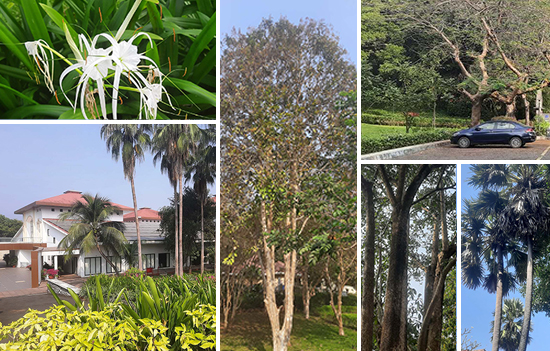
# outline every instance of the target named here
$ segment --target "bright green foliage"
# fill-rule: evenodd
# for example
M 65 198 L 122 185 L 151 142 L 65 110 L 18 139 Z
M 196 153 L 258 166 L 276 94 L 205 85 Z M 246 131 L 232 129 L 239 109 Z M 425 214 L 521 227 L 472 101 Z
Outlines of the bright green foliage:
M 122 26 L 134 2 L 130 0 L 94 0 L 77 1 L 67 0 L 42 3 L 32 0 L 19 1 L 1 1 L 0 7 L 0 88 L 3 97 L 0 103 L 0 118 L 40 118 L 83 119 L 82 114 L 79 110 L 75 113 L 61 92 L 59 79 L 62 72 L 68 65 L 56 56 L 53 83 L 58 97 L 48 91 L 34 59 L 29 58 L 24 46 L 25 42 L 43 39 L 56 51 L 74 63 L 75 55 L 70 46 L 71 39 L 78 45 L 77 35 L 82 34 L 92 38 L 101 33 L 115 34 Z M 212 0 L 160 1 L 142 1 L 128 23 L 120 40 L 127 40 L 136 32 L 148 33 L 153 40 L 152 48 L 148 40 L 138 39 L 134 42 L 139 45 L 139 52 L 143 52 L 157 64 L 166 79 L 164 84 L 176 109 L 172 110 L 165 99 L 159 106 L 158 118 L 187 119 L 185 118 L 214 119 L 216 106 L 216 39 L 216 2 Z M 118 119 L 135 119 L 139 113 L 139 93 L 125 90 L 119 93 L 124 102 L 118 109 Z M 76 72 L 71 74 L 62 82 L 69 99 L 74 100 L 75 89 L 70 88 L 73 81 L 77 76 Z M 106 111 L 112 111 L 110 102 Z M 146 75 L 149 68 L 142 68 Z M 121 82 L 128 78 L 122 77 Z
M 404 134 L 383 135 L 378 138 L 367 138 L 363 137 L 361 141 L 361 154 L 365 154 L 377 152 L 385 150 L 432 142 L 449 139 L 453 133 L 453 130 L 440 129 L 433 131 L 423 131 L 414 133 Z
M 162 333 L 167 340 L 170 350 L 178 350 L 215 349 L 216 312 L 215 303 L 216 299 L 215 286 L 215 280 L 210 277 L 188 275 L 185 279 L 173 276 L 156 278 L 131 275 L 117 277 L 98 275 L 93 279 L 89 279 L 83 289 L 87 295 L 88 305 L 84 304 L 80 297 L 72 294 L 74 305 L 66 301 L 60 300 L 54 292 L 50 289 L 59 304 L 64 306 L 71 312 L 88 310 L 93 311 L 104 311 L 112 309 L 118 313 L 113 315 L 135 326 L 145 328 L 144 320 L 151 320 L 167 328 Z
M 167 328 L 158 321 L 147 319 L 140 319 L 140 326 L 124 318 L 116 318 L 119 308 L 115 305 L 110 305 L 101 311 L 83 310 L 67 312 L 62 306 L 55 306 L 43 312 L 31 310 L 22 318 L 0 329 L 0 339 L 4 339 L 8 342 L 0 345 L 0 350 L 117 350 L 121 351 L 140 350 L 170 351 L 169 341 L 166 335 Z

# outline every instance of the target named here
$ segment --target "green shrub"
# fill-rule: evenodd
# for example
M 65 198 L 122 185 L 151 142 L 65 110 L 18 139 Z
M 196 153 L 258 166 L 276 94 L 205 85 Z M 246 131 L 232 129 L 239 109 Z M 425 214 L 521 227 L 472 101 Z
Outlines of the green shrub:
M 112 310 L 114 318 L 124 319 L 133 325 L 143 326 L 143 320 L 153 320 L 166 328 L 165 335 L 171 350 L 182 350 L 215 349 L 215 289 L 212 279 L 200 276 L 181 278 L 176 276 L 156 278 L 136 276 L 97 276 L 88 280 L 86 287 L 88 303 L 84 304 L 80 297 L 70 291 L 75 304 L 60 299 L 48 285 L 50 291 L 58 303 L 66 308 L 67 312 L 84 311 L 101 311 Z M 117 290 L 123 282 L 129 285 Z M 130 291 L 135 292 L 130 299 Z M 91 281 L 95 282 L 92 287 Z
M 361 123 L 394 126 L 406 126 L 406 121 L 405 116 L 400 112 L 393 112 L 382 110 L 369 110 L 361 114 Z M 469 127 L 470 119 L 465 117 L 464 119 L 446 116 L 444 117 L 437 117 L 435 127 L 438 128 L 452 128 L 454 129 L 465 128 Z M 414 118 L 413 126 L 423 128 L 433 128 L 432 117 L 428 114 L 424 113 L 420 113 L 420 116 Z
M 450 138 L 454 131 L 450 130 L 435 130 L 430 131 L 423 131 L 405 134 L 401 134 L 383 135 L 379 137 L 361 137 L 361 154 L 368 154 L 381 151 L 403 147 L 438 141 L 448 139 Z
M 0 350 L 124 350 L 147 350 L 166 351 L 170 350 L 169 340 L 166 335 L 167 329 L 162 323 L 149 319 L 142 319 L 139 324 L 123 318 L 116 318 L 118 306 L 109 306 L 102 311 L 82 310 L 71 311 L 67 312 L 62 306 L 54 306 L 43 312 L 31 310 L 22 318 L 6 326 L 0 327 L 0 339 L 7 343 L 0 344 Z
M 546 136 L 548 128 L 550 128 L 550 123 L 543 118 L 542 116 L 538 115 L 535 118 L 534 123 L 534 127 L 535 131 L 538 136 Z

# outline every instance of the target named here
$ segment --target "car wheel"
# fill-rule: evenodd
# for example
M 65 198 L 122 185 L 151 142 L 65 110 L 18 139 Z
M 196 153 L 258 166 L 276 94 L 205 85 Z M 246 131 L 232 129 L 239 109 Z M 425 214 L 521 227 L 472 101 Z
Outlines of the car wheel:
M 519 148 L 523 145 L 523 141 L 518 137 L 514 137 L 510 139 L 509 144 L 512 148 Z
M 458 140 L 458 146 L 462 148 L 468 148 L 470 145 L 471 144 L 469 138 L 464 136 Z

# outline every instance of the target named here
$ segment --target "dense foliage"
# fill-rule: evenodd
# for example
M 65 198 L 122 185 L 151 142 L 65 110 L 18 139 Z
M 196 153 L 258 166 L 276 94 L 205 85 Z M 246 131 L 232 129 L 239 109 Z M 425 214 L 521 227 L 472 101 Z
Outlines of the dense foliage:
M 75 1 L 63 0 L 47 1 L 11 1 L 5 0 L 0 3 L 0 40 L 2 44 L 0 52 L 0 89 L 4 98 L 0 101 L 0 118 L 45 118 L 78 119 L 84 118 L 79 108 L 74 113 L 70 101 L 79 103 L 75 81 L 79 77 L 76 70 L 70 73 L 60 82 L 61 75 L 64 69 L 82 61 L 75 57 L 78 45 L 83 49 L 78 34 L 90 39 L 101 33 L 115 33 L 127 23 L 126 31 L 120 35 L 122 40 L 127 40 L 137 33 L 147 33 L 152 40 L 140 35 L 134 42 L 150 61 L 142 58 L 140 69 L 144 75 L 149 74 L 149 65 L 156 64 L 164 78 L 163 84 L 170 98 L 164 97 L 158 105 L 158 118 L 187 119 L 215 119 L 216 91 L 215 65 L 216 61 L 215 37 L 216 33 L 216 2 L 209 0 L 172 1 L 168 0 L 142 1 L 128 23 L 124 21 L 135 2 L 127 0 Z M 144 97 L 135 89 L 121 89 L 119 93 L 118 119 L 136 119 L 143 109 L 139 101 Z M 45 61 L 39 62 L 38 56 L 28 56 L 24 43 L 38 40 L 55 50 L 55 63 L 49 64 L 54 74 L 44 75 L 44 70 L 49 71 Z M 92 79 L 89 91 L 86 95 L 89 116 L 99 117 L 97 112 L 101 102 L 97 95 L 103 94 L 103 86 L 97 85 Z M 112 87 L 118 84 L 112 73 L 108 76 L 105 87 L 108 114 L 112 110 L 110 93 Z M 120 77 L 121 85 L 132 86 L 132 80 L 129 73 Z M 99 37 L 97 49 L 103 49 L 110 43 L 103 37 Z M 84 55 L 92 54 L 84 51 Z M 46 57 L 51 57 L 48 51 Z
M 155 279 L 139 276 L 113 277 L 99 276 L 89 279 L 94 281 L 85 286 L 87 301 L 83 300 L 71 291 L 74 303 L 62 300 L 49 288 L 59 305 L 44 312 L 31 311 L 24 317 L 0 329 L 0 338 L 7 338 L 8 344 L 0 344 L 0 349 L 12 349 L 16 348 L 62 350 L 95 348 L 121 350 L 186 350 L 215 349 L 216 321 L 215 294 L 215 285 L 212 279 L 199 276 L 194 278 L 164 277 Z
M 453 130 L 441 129 L 436 130 L 430 130 L 404 134 L 381 135 L 377 137 L 372 137 L 370 136 L 361 138 L 361 154 L 365 154 L 397 148 L 438 141 L 449 139 L 453 133 Z
M 22 221 L 14 219 L 11 219 L 3 215 L 0 215 L 0 237 L 13 237 L 17 232 L 19 230 L 23 223 Z

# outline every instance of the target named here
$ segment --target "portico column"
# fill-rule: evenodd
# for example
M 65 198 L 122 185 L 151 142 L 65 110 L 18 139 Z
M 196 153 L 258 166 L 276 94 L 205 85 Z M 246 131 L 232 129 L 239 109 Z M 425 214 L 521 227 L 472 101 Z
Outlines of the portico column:
M 53 256 L 54 262 L 54 269 L 57 270 L 58 268 L 58 256 Z

